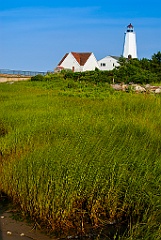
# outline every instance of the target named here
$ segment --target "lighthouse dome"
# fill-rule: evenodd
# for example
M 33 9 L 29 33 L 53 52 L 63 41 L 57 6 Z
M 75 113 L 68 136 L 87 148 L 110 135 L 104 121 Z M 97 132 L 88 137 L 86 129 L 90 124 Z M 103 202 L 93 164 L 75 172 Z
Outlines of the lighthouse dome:
M 133 32 L 134 30 L 134 28 L 132 24 L 130 23 L 127 27 L 127 32 Z

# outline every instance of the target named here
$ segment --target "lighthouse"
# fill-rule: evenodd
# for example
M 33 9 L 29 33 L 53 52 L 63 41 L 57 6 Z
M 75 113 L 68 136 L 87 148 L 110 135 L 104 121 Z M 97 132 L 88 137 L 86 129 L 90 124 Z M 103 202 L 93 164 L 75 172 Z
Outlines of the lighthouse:
M 133 25 L 130 23 L 127 27 L 127 29 L 125 33 L 124 42 L 123 53 L 123 57 L 128 58 L 137 58 L 137 51 L 136 40 L 136 36 L 135 34 Z

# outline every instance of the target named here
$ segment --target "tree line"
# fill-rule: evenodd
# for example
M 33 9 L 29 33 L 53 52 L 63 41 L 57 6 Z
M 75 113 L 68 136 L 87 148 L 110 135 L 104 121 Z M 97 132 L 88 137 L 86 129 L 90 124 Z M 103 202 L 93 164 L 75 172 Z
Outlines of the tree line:
M 131 82 L 136 83 L 145 84 L 157 82 L 157 83 L 161 82 L 161 53 L 160 50 L 157 54 L 153 54 L 151 59 L 144 58 L 139 60 L 140 59 L 127 59 L 121 56 L 118 61 L 120 65 L 120 66 L 108 71 L 104 71 L 97 69 L 94 70 L 96 71 L 77 72 L 67 71 L 66 70 L 62 72 L 64 75 L 64 79 L 68 79 L 68 78 L 72 79 L 76 81 L 80 80 L 91 81 L 96 83 L 100 82 L 117 83 L 122 83 L 120 82 L 129 83 Z
M 160 51 L 157 53 L 152 55 L 152 57 L 150 60 L 146 58 L 140 59 L 128 59 L 121 57 L 119 58 L 119 62 L 120 66 L 116 69 L 113 70 L 113 73 L 115 77 L 115 80 L 119 82 L 119 81 L 127 83 L 132 82 L 137 83 L 146 84 L 154 82 L 161 82 L 161 53 Z
M 95 84 L 103 82 L 106 82 L 111 84 L 114 83 L 120 83 L 124 82 L 125 84 L 132 83 L 145 84 L 156 83 L 160 83 L 161 81 L 161 53 L 159 50 L 158 52 L 152 55 L 151 59 L 143 58 L 139 60 L 140 59 L 127 59 L 121 56 L 118 61 L 120 65 L 120 66 L 108 71 L 104 71 L 97 69 L 93 71 L 79 72 L 73 72 L 70 70 L 62 70 L 60 74 L 59 72 L 59 77 L 66 79 L 71 79 L 75 81 L 87 81 L 94 82 Z M 56 76 L 56 73 L 50 75 L 44 76 L 39 75 L 31 78 L 32 81 L 54 80 Z

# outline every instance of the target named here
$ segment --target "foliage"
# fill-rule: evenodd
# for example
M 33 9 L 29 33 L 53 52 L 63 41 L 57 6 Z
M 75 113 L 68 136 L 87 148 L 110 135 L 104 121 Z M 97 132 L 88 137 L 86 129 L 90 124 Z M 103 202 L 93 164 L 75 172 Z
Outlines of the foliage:
M 8 129 L 0 139 L 0 189 L 9 195 L 20 208 L 24 216 L 28 216 L 37 223 L 51 230 L 58 230 L 66 233 L 70 230 L 76 229 L 76 234 L 88 231 L 89 227 L 102 230 L 114 226 L 116 236 L 109 237 L 109 231 L 104 234 L 106 239 L 118 237 L 118 239 L 159 239 L 160 234 L 161 210 L 161 158 L 160 154 L 161 148 L 161 114 L 160 109 L 161 101 L 160 96 L 120 93 L 112 91 L 108 84 L 104 81 L 95 83 L 90 81 L 66 79 L 61 75 L 54 75 L 55 81 L 30 81 L 18 82 L 11 85 L 6 83 L 0 85 L 0 108 L 1 114 L 0 118 L 2 133 L 4 129 Z M 119 233 L 119 225 L 123 227 L 123 234 Z M 48 76 L 49 80 L 54 76 Z M 86 222 L 89 224 L 86 229 Z M 139 64 L 135 60 L 135 65 Z
M 61 73 L 48 74 L 45 76 L 38 75 L 31 78 L 31 81 L 54 81 L 60 79 L 60 78 L 66 80 L 72 80 L 76 82 L 90 82 L 95 84 L 104 83 L 112 84 L 113 82 L 118 83 L 124 82 L 125 83 L 130 83 L 130 82 L 142 84 L 148 84 L 152 83 L 161 82 L 161 52 L 159 51 L 158 53 L 154 54 L 153 55 L 151 60 L 145 58 L 138 60 L 140 59 L 127 59 L 121 56 L 118 61 L 120 65 L 120 66 L 115 68 L 115 69 L 108 71 L 100 71 L 99 69 L 95 69 L 95 71 L 77 72 L 73 72 L 70 70 L 62 70 Z M 75 86 L 77 85 L 76 83 Z
M 161 52 L 159 51 L 158 53 L 154 54 L 153 54 L 152 58 L 152 62 L 155 63 L 160 66 L 161 64 Z
M 144 84 L 155 82 L 160 82 L 161 80 L 161 75 L 160 52 L 157 52 L 159 53 L 153 55 L 151 60 L 144 58 L 140 60 L 136 59 L 126 59 L 122 57 L 120 57 L 119 61 L 120 65 L 115 72 L 115 82 L 123 82 L 128 83 L 130 82 Z
M 43 81 L 45 79 L 43 75 L 39 74 L 38 75 L 31 77 L 31 81 Z

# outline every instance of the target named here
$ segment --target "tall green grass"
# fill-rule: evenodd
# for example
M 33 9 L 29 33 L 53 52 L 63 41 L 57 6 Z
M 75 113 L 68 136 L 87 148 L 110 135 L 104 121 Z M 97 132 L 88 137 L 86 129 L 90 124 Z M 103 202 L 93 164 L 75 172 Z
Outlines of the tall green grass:
M 160 96 L 150 95 L 121 93 L 113 92 L 108 85 L 98 86 L 81 83 L 77 85 L 62 80 L 53 82 L 26 82 L 10 84 L 0 84 L 0 125 L 3 133 L 0 137 L 0 168 L 0 189 L 9 195 L 15 203 L 19 205 L 24 215 L 30 216 L 33 220 L 50 229 L 66 232 L 74 228 L 78 232 L 86 232 L 86 221 L 93 227 L 106 227 L 113 224 L 126 226 L 126 230 L 123 235 L 116 234 L 118 239 L 160 239 L 161 230 L 160 226 L 161 220 L 161 115 L 160 109 L 161 105 Z

